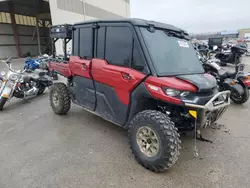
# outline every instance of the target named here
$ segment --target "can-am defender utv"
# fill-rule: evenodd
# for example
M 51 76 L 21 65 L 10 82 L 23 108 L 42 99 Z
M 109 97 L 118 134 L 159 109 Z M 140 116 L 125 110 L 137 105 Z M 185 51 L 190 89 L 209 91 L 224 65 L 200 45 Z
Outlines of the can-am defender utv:
M 136 160 L 147 169 L 157 172 L 167 170 L 176 163 L 181 148 L 179 131 L 195 131 L 208 124 L 217 120 L 225 111 L 229 104 L 229 91 L 218 92 L 215 78 L 205 73 L 189 40 L 188 34 L 184 31 L 171 25 L 156 22 L 137 19 L 126 19 L 122 20 L 97 20 L 80 23 L 73 25 L 73 52 L 68 63 L 50 62 L 50 68 L 61 74 L 67 78 L 67 84 L 61 83 L 55 83 L 52 87 L 50 93 L 50 103 L 53 110 L 56 114 L 62 115 L 68 112 L 72 102 L 77 104 L 89 111 L 109 121 L 128 129 L 129 143 Z

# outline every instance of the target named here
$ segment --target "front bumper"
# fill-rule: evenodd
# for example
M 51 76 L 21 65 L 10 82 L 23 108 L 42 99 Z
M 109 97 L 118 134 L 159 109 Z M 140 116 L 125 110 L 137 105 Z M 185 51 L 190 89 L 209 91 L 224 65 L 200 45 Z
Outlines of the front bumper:
M 221 91 L 223 92 L 219 92 L 212 97 L 205 105 L 198 105 L 190 103 L 185 103 L 185 100 L 184 102 L 189 111 L 195 111 L 196 113 L 195 117 L 193 114 L 193 117 L 198 120 L 196 121 L 198 126 L 201 127 L 205 126 L 208 119 L 211 114 L 213 113 L 215 117 L 213 118 L 213 122 L 219 119 L 226 110 L 230 104 L 230 91 Z

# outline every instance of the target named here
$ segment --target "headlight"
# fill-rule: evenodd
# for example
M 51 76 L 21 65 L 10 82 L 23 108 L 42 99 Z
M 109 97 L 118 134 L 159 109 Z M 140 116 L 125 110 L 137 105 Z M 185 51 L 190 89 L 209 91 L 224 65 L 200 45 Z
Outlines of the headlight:
M 180 91 L 175 89 L 169 88 L 165 88 L 164 90 L 166 95 L 174 97 L 179 96 L 184 97 L 190 94 L 190 92 L 186 91 Z
M 6 74 L 6 72 L 5 71 L 1 71 L 1 76 L 5 76 Z
M 171 96 L 176 96 L 180 94 L 180 91 L 174 89 L 168 88 L 165 90 L 166 95 Z

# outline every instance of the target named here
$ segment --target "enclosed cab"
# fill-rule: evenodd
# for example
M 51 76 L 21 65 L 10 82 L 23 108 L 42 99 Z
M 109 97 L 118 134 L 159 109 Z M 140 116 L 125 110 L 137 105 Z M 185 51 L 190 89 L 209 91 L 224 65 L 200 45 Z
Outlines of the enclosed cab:
M 212 37 L 208 39 L 208 45 L 210 50 L 213 50 L 213 46 L 217 46 L 219 50 L 221 50 L 223 41 L 223 38 L 221 37 Z
M 73 49 L 68 63 L 50 62 L 50 68 L 65 76 L 68 80 L 67 84 L 61 83 L 55 83 L 50 92 L 50 99 L 52 108 L 56 114 L 66 114 L 70 108 L 71 101 L 91 112 L 128 130 L 129 140 L 133 153 L 138 162 L 148 169 L 155 171 L 163 171 L 175 164 L 178 158 L 180 147 L 180 137 L 179 132 L 194 131 L 215 121 L 224 113 L 229 104 L 229 91 L 218 92 L 215 78 L 205 73 L 189 40 L 189 36 L 187 32 L 171 25 L 138 19 L 126 19 L 122 20 L 97 20 L 74 24 L 72 28 L 72 39 Z

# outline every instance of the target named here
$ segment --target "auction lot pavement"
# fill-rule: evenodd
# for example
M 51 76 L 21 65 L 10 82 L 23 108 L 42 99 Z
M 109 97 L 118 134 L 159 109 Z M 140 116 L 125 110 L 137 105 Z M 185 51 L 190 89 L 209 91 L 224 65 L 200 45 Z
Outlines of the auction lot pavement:
M 136 162 L 129 148 L 126 131 L 87 112 L 73 104 L 67 116 L 58 116 L 53 113 L 49 105 L 47 89 L 43 95 L 31 100 L 31 103 L 14 99 L 6 104 L 4 111 L 0 112 L 0 188 L 68 188 L 72 187 L 77 188 L 143 188 L 173 188 L 187 188 L 191 187 L 204 188 L 249 188 L 250 182 L 250 119 L 249 115 L 250 105 L 249 100 L 246 104 L 237 106 L 232 103 L 229 109 L 218 122 L 218 129 L 209 128 L 203 131 L 205 138 L 214 141 L 211 143 L 197 141 L 200 157 L 195 159 L 192 152 L 194 140 L 186 136 L 182 136 L 182 148 L 180 158 L 177 164 L 167 172 L 157 174 L 146 170 Z M 23 61 L 14 60 L 13 67 L 23 67 Z M 244 62 L 250 65 L 250 58 L 244 58 Z M 6 70 L 5 65 L 0 63 L 0 70 Z M 246 70 L 250 70 L 250 66 L 246 66 Z

